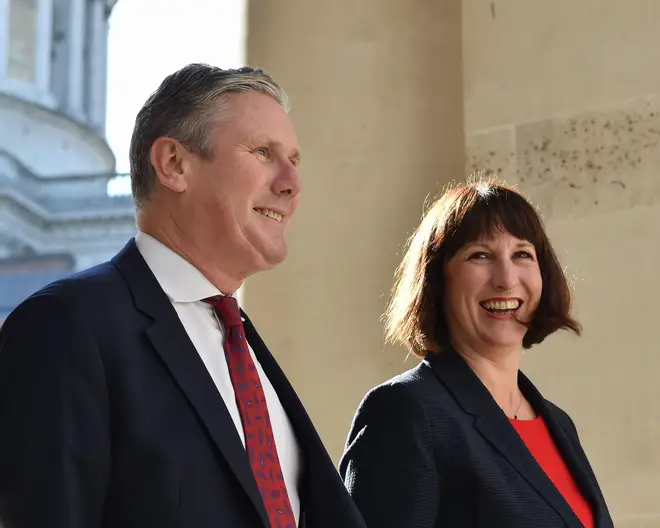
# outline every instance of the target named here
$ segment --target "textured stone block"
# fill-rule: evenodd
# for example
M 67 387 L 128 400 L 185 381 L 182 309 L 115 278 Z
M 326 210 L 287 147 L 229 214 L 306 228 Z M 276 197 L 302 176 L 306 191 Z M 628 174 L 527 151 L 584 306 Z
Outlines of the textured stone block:
M 466 156 L 468 173 L 478 169 L 500 176 L 511 183 L 516 184 L 540 207 L 546 217 L 568 219 L 621 210 L 636 206 L 649 206 L 660 201 L 660 96 L 655 95 L 614 107 L 484 131 L 472 135 L 466 139 Z

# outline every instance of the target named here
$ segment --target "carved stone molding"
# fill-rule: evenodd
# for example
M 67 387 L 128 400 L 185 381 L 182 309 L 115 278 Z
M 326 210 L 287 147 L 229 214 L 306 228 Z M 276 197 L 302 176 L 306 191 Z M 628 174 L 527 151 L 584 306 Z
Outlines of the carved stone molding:
M 101 215 L 87 218 L 70 218 L 65 221 L 55 222 L 44 221 L 34 214 L 29 214 L 27 210 L 13 201 L 5 199 L 0 194 L 0 234 L 11 234 L 14 239 L 19 240 L 27 247 L 33 248 L 37 252 L 50 253 L 54 251 L 72 252 L 104 250 L 108 247 L 118 249 L 136 232 L 134 217 L 130 215 L 117 216 L 113 218 Z M 10 255 L 5 254 L 1 258 L 5 258 Z

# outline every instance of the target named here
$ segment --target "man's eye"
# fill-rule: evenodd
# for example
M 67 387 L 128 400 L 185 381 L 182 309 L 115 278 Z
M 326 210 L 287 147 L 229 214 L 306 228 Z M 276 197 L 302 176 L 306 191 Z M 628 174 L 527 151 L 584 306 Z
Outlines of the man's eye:
M 268 152 L 266 148 L 258 148 L 254 150 L 254 153 L 259 156 L 266 157 Z

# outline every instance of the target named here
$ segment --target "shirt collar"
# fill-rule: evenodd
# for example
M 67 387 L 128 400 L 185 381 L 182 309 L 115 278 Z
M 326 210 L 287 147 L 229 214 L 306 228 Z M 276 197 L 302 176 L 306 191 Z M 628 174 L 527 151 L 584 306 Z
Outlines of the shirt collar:
M 194 302 L 210 297 L 222 294 L 199 270 L 177 253 L 155 238 L 140 230 L 134 238 L 138 249 L 163 290 L 172 302 Z

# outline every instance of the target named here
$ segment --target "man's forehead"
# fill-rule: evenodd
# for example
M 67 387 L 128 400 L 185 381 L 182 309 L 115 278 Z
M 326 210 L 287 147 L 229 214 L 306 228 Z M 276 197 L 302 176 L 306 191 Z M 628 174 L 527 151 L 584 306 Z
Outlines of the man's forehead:
M 218 117 L 219 133 L 226 136 L 233 136 L 233 140 L 255 146 L 268 146 L 272 148 L 280 148 L 297 152 L 299 148 L 298 139 L 292 122 L 284 109 L 279 104 L 277 100 L 267 94 L 248 92 L 250 93 L 234 93 L 228 94 L 227 107 L 224 112 L 219 113 Z
M 265 116 L 287 120 L 289 119 L 286 111 L 278 101 L 278 100 L 269 94 L 260 92 L 232 92 L 225 95 L 225 100 L 228 113 L 235 117 L 248 117 L 257 118 Z

